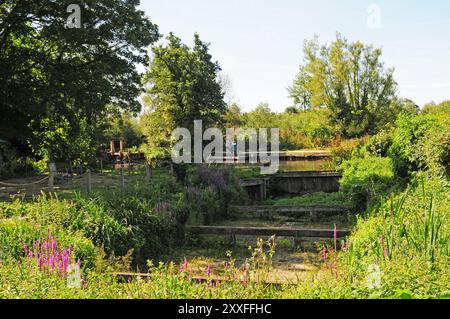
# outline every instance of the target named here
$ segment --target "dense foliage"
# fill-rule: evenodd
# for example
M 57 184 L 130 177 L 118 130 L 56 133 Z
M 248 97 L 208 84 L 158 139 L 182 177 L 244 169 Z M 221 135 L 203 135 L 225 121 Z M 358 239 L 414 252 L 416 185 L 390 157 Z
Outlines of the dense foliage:
M 372 134 L 391 121 L 400 110 L 410 108 L 410 104 L 398 100 L 395 95 L 396 87 L 392 69 L 385 69 L 381 59 L 381 49 L 366 45 L 358 41 L 351 43 L 338 34 L 335 41 L 328 45 L 320 46 L 317 38 L 305 42 L 304 49 L 304 61 L 292 86 L 289 90 L 295 104 L 304 109 L 325 107 L 329 109 L 329 116 L 331 123 L 337 125 L 344 136 L 349 137 L 361 136 L 367 134 Z
M 72 1 L 24 1 L 8 0 L 1 3 L 0 10 L 0 138 L 11 141 L 26 154 L 28 145 L 35 156 L 46 159 L 83 159 L 91 154 L 96 147 L 93 138 L 97 132 L 96 128 L 103 120 L 106 106 L 111 103 L 125 110 L 136 112 L 140 111 L 140 105 L 136 98 L 141 92 L 141 77 L 136 68 L 136 64 L 147 64 L 147 47 L 159 38 L 158 28 L 146 18 L 143 11 L 138 10 L 139 1 L 108 0 L 101 3 L 93 1 L 86 1 L 80 4 L 80 28 L 69 28 L 65 26 L 70 15 L 66 10 Z
M 147 91 L 143 99 L 147 107 L 147 111 L 142 120 L 144 124 L 144 132 L 148 138 L 149 149 L 148 153 L 152 156 L 158 149 L 167 152 L 168 148 L 172 143 L 171 134 L 175 128 L 186 128 L 193 132 L 194 120 L 202 120 L 204 129 L 218 124 L 225 109 L 224 94 L 218 78 L 218 73 L 221 69 L 218 63 L 212 61 L 212 57 L 209 52 L 208 44 L 201 41 L 199 35 L 195 34 L 193 47 L 191 48 L 182 43 L 180 39 L 171 33 L 167 37 L 167 44 L 156 46 L 152 49 L 152 60 L 144 80 L 148 87 Z

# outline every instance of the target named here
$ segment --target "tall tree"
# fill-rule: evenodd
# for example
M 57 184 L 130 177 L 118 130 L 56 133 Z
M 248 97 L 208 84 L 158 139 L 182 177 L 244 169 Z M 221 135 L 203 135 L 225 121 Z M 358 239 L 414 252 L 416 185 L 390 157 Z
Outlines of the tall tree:
M 269 104 L 265 102 L 261 102 L 252 111 L 244 114 L 242 118 L 244 123 L 245 127 L 252 128 L 274 128 L 279 127 L 278 119 L 277 114 L 271 111 Z
M 166 148 L 170 143 L 171 132 L 178 127 L 192 129 L 194 120 L 203 120 L 203 126 L 205 127 L 219 124 L 226 109 L 226 105 L 224 101 L 224 93 L 220 84 L 218 76 L 221 69 L 218 63 L 212 61 L 212 57 L 209 53 L 208 44 L 201 41 L 197 33 L 194 38 L 194 46 L 191 48 L 182 43 L 180 39 L 171 33 L 167 37 L 167 44 L 154 47 L 152 51 L 152 58 L 149 70 L 146 74 L 145 81 L 148 87 L 147 92 L 143 99 L 148 110 L 143 119 L 150 146 L 154 148 Z
M 147 48 L 159 38 L 158 28 L 146 18 L 143 11 L 138 10 L 139 0 L 106 0 L 101 2 L 90 0 L 80 2 L 80 28 L 69 28 L 66 26 L 69 15 L 67 8 L 74 1 L 66 0 L 58 1 L 4 0 L 0 5 L 0 136 L 7 139 L 16 139 L 22 143 L 30 143 L 34 149 L 42 151 L 39 155 L 52 157 L 67 154 L 63 145 L 54 145 L 56 141 L 67 139 L 69 143 L 85 133 L 101 119 L 107 104 L 114 104 L 126 110 L 137 112 L 140 106 L 136 98 L 141 92 L 141 77 L 136 68 L 136 64 L 147 63 Z
M 328 107 L 331 111 L 331 123 L 338 125 L 343 134 L 350 137 L 374 132 L 388 121 L 395 121 L 394 117 L 389 116 L 392 112 L 392 102 L 395 98 L 396 88 L 396 83 L 393 77 L 393 70 L 384 68 L 381 58 L 382 50 L 377 48 L 357 42 L 351 43 L 337 34 L 336 40 L 329 45 L 320 46 L 317 39 L 306 41 L 304 47 L 304 63 L 300 66 L 300 70 L 289 92 L 295 103 L 300 105 L 304 108 Z
M 233 104 L 228 105 L 225 113 L 223 117 L 225 119 L 223 119 L 225 127 L 232 128 L 239 128 L 243 123 L 243 116 L 242 112 L 240 108 L 236 103 L 231 103 Z

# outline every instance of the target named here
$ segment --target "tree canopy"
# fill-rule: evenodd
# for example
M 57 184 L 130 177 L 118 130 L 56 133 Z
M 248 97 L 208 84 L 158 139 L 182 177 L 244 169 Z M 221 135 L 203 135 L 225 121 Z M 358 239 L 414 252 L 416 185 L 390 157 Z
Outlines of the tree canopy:
M 203 127 L 220 124 L 227 105 L 224 101 L 224 94 L 218 76 L 221 69 L 218 62 L 213 62 L 208 48 L 209 44 L 202 42 L 198 34 L 194 35 L 194 44 L 192 48 L 182 43 L 180 39 L 171 33 L 167 37 L 167 43 L 156 46 L 152 49 L 152 58 L 150 66 L 145 78 L 145 82 L 148 88 L 143 100 L 148 109 L 143 119 L 144 125 L 151 147 L 163 147 L 170 143 L 171 132 L 178 127 L 192 129 L 194 120 L 203 120 Z
M 74 143 L 76 139 L 83 135 L 83 140 L 91 138 L 96 124 L 101 119 L 108 104 L 113 104 L 124 110 L 135 112 L 140 111 L 140 105 L 136 98 L 141 92 L 141 77 L 136 68 L 136 64 L 146 64 L 148 60 L 147 48 L 159 38 L 158 28 L 145 17 L 144 12 L 137 9 L 139 0 L 107 0 L 99 2 L 91 0 L 80 2 L 81 23 L 80 28 L 67 28 L 66 23 L 69 16 L 66 9 L 72 1 L 57 1 L 5 0 L 0 6 L 0 92 L 0 136 L 5 139 L 14 140 L 23 144 L 29 143 L 40 157 L 68 157 L 66 143 Z
M 372 133 L 379 127 L 394 119 L 389 115 L 393 112 L 391 103 L 396 97 L 396 83 L 393 77 L 393 69 L 386 69 L 381 61 L 382 50 L 371 46 L 365 45 L 358 41 L 351 43 L 338 34 L 335 41 L 328 45 L 320 46 L 317 38 L 304 43 L 304 62 L 301 66 L 298 74 L 289 92 L 295 103 L 304 109 L 326 107 L 330 109 L 330 119 L 333 124 L 338 125 L 345 136 L 351 137 Z

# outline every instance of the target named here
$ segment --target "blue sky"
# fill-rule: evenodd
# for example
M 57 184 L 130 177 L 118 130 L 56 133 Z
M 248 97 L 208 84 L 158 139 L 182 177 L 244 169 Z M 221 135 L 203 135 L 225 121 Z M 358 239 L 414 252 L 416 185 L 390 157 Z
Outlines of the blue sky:
M 219 61 L 225 75 L 232 83 L 232 98 L 247 112 L 261 102 L 268 102 L 273 111 L 281 111 L 292 104 L 286 88 L 292 83 L 302 59 L 302 49 L 303 41 L 318 35 L 321 43 L 332 41 L 338 31 L 350 41 L 357 40 L 383 48 L 383 60 L 386 66 L 395 68 L 394 76 L 399 85 L 399 96 L 414 100 L 420 106 L 433 100 L 437 102 L 450 98 L 450 0 L 387 0 L 383 1 L 347 0 L 266 0 L 141 0 L 141 7 L 164 35 L 173 32 L 187 44 L 192 44 L 194 32 L 198 32 L 203 40 L 211 43 L 210 50 L 214 59 Z M 381 11 L 377 20 L 375 8 Z

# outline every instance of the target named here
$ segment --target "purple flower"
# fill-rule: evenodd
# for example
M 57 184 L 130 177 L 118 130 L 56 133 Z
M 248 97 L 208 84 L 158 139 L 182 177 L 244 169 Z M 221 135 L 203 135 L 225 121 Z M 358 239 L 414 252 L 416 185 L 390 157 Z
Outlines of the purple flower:
M 324 262 L 325 266 L 326 265 L 327 255 L 327 251 L 325 245 L 324 245 L 322 250 L 322 254 Z
M 73 250 L 71 244 L 68 249 L 64 248 L 61 250 L 58 246 L 57 239 L 52 234 L 50 229 L 48 232 L 48 241 L 36 241 L 32 246 L 33 250 L 29 249 L 25 243 L 24 246 L 24 252 L 27 259 L 27 266 L 34 265 L 38 265 L 39 270 L 47 270 L 51 273 L 55 272 L 60 274 L 64 278 L 67 273 Z M 78 267 L 80 267 L 80 260 L 78 260 Z
M 42 255 L 40 255 L 39 258 L 38 263 L 39 269 L 43 269 L 42 268 L 44 264 L 44 260 Z

